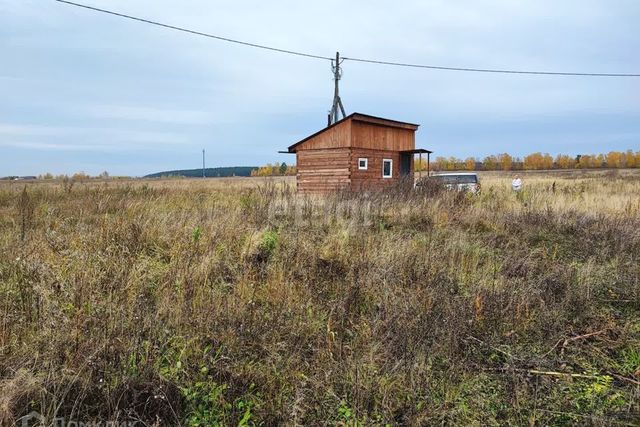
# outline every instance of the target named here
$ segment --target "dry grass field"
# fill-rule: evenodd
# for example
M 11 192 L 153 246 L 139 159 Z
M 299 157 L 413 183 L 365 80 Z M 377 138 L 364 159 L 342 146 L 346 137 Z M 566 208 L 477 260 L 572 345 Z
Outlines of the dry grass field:
M 510 192 L 510 174 L 483 173 L 481 196 L 447 192 L 435 187 L 417 192 L 398 187 L 379 194 L 312 197 L 296 195 L 292 179 L 141 180 L 92 182 L 0 183 L 0 425 L 21 425 L 20 417 L 36 410 L 49 426 L 57 416 L 84 423 L 137 421 L 139 425 L 343 425 L 347 426 L 422 425 L 638 425 L 640 421 L 640 171 L 523 173 L 524 192 Z

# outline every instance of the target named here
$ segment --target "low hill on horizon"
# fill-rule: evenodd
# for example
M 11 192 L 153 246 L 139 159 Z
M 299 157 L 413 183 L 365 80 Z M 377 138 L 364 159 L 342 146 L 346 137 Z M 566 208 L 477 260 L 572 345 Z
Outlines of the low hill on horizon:
M 205 177 L 234 177 L 232 176 L 246 177 L 251 176 L 251 172 L 259 167 L 245 166 L 237 166 L 233 167 L 225 167 L 205 168 Z M 177 177 L 202 177 L 203 170 L 201 168 L 197 169 L 176 170 L 159 172 L 146 175 L 142 178 Z

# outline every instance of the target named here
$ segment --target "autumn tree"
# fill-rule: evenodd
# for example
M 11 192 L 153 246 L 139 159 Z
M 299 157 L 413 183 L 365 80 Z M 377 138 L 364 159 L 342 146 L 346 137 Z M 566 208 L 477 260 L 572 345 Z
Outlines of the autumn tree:
M 585 155 L 580 155 L 578 164 L 581 169 L 598 168 L 602 167 L 604 160 L 604 155 L 601 154 L 597 155 Z
M 507 171 L 511 170 L 513 165 L 513 159 L 509 154 L 505 153 L 498 155 L 498 159 L 502 170 Z
M 417 171 L 422 171 L 427 170 L 427 163 L 426 159 L 414 159 L 414 170 Z
M 290 176 L 296 175 L 297 171 L 297 167 L 296 166 L 292 166 L 288 165 L 286 170 L 285 175 Z
M 572 157 L 568 155 L 558 154 L 555 160 L 555 161 L 557 168 L 562 169 L 572 169 L 575 167 L 576 163 L 575 159 Z
M 472 171 L 476 169 L 476 159 L 472 157 L 469 157 L 465 159 L 464 166 L 465 166 L 464 169 L 470 171 Z
M 275 170 L 279 170 L 279 166 L 276 164 L 267 163 L 267 165 L 257 168 L 259 169 L 254 169 L 251 174 L 253 176 L 265 177 L 274 175 Z
M 631 168 L 637 167 L 640 166 L 637 161 L 636 156 L 633 152 L 632 150 L 627 150 L 625 154 L 625 159 L 626 167 Z
M 296 167 L 287 165 L 284 162 L 280 164 L 276 163 L 272 164 L 268 163 L 265 165 L 251 171 L 251 176 L 258 177 L 274 176 L 295 175 L 297 171 Z
M 440 171 L 447 170 L 447 166 L 448 162 L 446 158 L 441 156 L 437 156 L 439 157 L 436 157 L 433 163 L 433 169 L 437 171 Z
M 491 155 L 486 157 L 483 159 L 483 169 L 486 170 L 497 170 L 498 166 L 498 160 L 496 156 L 495 155 Z
M 624 158 L 624 154 L 621 152 L 615 151 L 611 151 L 606 155 L 605 159 L 607 166 L 607 167 L 614 168 L 621 168 L 625 166 Z
M 598 154 L 598 155 L 593 157 L 592 167 L 595 168 L 601 168 L 603 165 L 605 161 L 605 156 L 602 154 Z
M 537 152 L 525 156 L 524 161 L 524 169 L 531 170 L 536 170 L 553 169 L 553 159 L 550 154 Z
M 577 159 L 577 166 L 581 169 L 585 169 L 590 168 L 591 164 L 591 155 L 587 155 L 583 154 L 584 155 L 579 155 Z
M 632 168 L 640 166 L 638 163 L 637 152 L 635 155 L 632 150 L 628 150 L 625 152 L 611 151 L 605 156 L 605 160 L 608 167 L 617 168 Z
M 90 176 L 83 171 L 79 171 L 81 172 L 76 172 L 71 178 L 75 181 L 82 181 L 90 179 Z
M 457 158 L 453 156 L 452 156 L 448 158 L 448 170 L 454 171 L 456 170 L 460 170 L 464 169 L 464 162 L 460 159 Z
M 542 153 L 538 152 L 536 153 L 532 153 L 524 157 L 524 169 L 529 170 L 543 169 L 542 168 Z

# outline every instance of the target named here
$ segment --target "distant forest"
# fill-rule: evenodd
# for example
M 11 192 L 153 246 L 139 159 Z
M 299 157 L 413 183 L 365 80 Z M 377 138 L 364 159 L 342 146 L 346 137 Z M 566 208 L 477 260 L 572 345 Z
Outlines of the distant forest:
M 506 170 L 536 170 L 559 169 L 583 169 L 606 168 L 640 168 L 640 151 L 627 150 L 626 152 L 618 151 L 612 151 L 608 153 L 592 154 L 580 154 L 575 156 L 563 154 L 558 154 L 555 158 L 547 153 L 532 153 L 520 158 L 505 153 L 487 156 L 483 159 L 473 157 L 469 157 L 463 160 L 455 157 L 438 157 L 431 161 L 431 169 L 437 171 L 470 170 Z M 426 170 L 426 160 L 422 158 L 422 164 L 416 159 L 415 170 Z
M 205 177 L 234 177 L 232 176 L 246 177 L 251 176 L 252 171 L 259 168 L 258 167 L 244 166 L 239 166 L 235 167 L 227 167 L 205 168 Z M 177 177 L 202 177 L 203 170 L 201 169 L 176 170 L 159 172 L 144 176 L 144 178 L 151 178 L 168 177 L 172 176 Z

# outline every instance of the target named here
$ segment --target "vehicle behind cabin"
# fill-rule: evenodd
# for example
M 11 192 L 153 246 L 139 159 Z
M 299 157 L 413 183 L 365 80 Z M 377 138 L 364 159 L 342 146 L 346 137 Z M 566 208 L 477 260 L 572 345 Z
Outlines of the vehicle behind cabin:
M 449 190 L 464 191 L 468 191 L 474 194 L 478 194 L 481 188 L 478 176 L 476 173 L 443 173 L 424 178 L 415 185 L 420 186 L 423 180 L 432 180 L 435 182 L 439 183 Z

